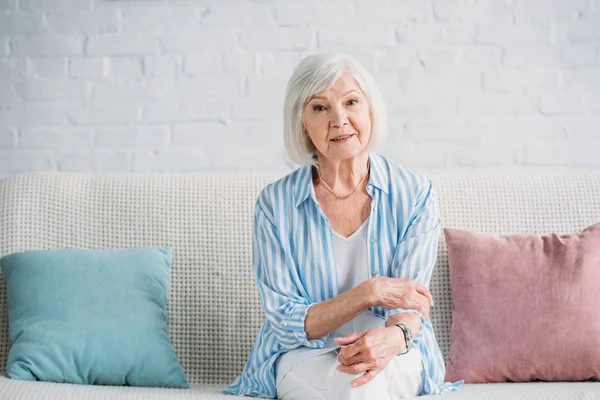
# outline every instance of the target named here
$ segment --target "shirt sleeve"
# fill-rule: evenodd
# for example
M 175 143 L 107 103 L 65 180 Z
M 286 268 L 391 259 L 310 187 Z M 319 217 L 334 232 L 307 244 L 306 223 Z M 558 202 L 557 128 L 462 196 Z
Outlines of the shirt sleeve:
M 398 244 L 392 261 L 391 272 L 392 277 L 403 278 L 409 278 L 423 285 L 429 289 L 429 285 L 433 269 L 436 262 L 438 247 L 438 243 L 441 227 L 441 220 L 437 203 L 436 194 L 430 180 L 427 188 L 417 203 L 413 218 Z M 399 308 L 385 310 L 385 320 L 393 315 L 401 313 L 412 313 L 419 316 L 423 325 L 427 322 L 423 314 L 416 310 Z M 420 337 L 424 330 L 422 328 L 416 338 Z
M 261 207 L 258 200 L 255 209 L 253 228 L 252 249 L 253 270 L 259 293 L 262 306 L 265 312 L 267 323 L 269 323 L 278 341 L 283 348 L 290 350 L 302 346 L 313 348 L 323 348 L 328 335 L 308 341 L 305 330 L 305 321 L 308 311 L 315 303 L 309 302 L 296 283 L 299 279 L 293 267 L 294 262 L 282 246 L 277 234 L 277 228 Z

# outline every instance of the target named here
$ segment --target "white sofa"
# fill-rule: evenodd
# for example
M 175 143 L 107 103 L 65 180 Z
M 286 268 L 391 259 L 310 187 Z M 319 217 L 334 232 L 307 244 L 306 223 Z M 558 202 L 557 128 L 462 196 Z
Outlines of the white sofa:
M 95 248 L 114 249 L 170 244 L 174 252 L 168 311 L 171 337 L 192 388 L 186 390 L 91 386 L 19 381 L 0 376 L 0 399 L 20 400 L 75 399 L 227 399 L 239 398 L 219 394 L 220 389 L 230 383 L 241 371 L 263 317 L 251 270 L 251 231 L 253 206 L 260 189 L 282 174 L 123 173 L 98 175 L 44 171 L 17 174 L 0 180 L 0 256 L 28 249 L 66 248 Z M 419 171 L 431 178 L 437 191 L 444 225 L 497 234 L 529 232 L 545 233 L 554 232 L 568 233 L 580 230 L 600 220 L 600 172 L 558 173 L 553 174 L 480 172 L 475 174 Z M 575 383 L 519 383 L 466 385 L 461 392 L 442 395 L 447 399 L 600 399 L 600 382 L 579 382 Z M 441 235 L 437 263 L 430 288 L 436 301 L 431 316 L 445 359 L 449 350 L 452 305 L 449 285 L 447 252 Z M 5 282 L 0 287 L 0 367 L 4 370 L 9 346 Z

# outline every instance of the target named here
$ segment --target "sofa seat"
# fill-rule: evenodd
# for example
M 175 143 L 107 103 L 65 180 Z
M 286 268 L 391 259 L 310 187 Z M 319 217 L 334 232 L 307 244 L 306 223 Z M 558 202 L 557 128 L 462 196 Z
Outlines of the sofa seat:
M 63 384 L 41 382 L 21 381 L 10 379 L 5 376 L 0 376 L 0 400 L 57 400 L 169 400 L 222 400 L 249 399 L 249 397 L 229 396 L 220 394 L 223 385 L 206 385 L 192 384 L 188 390 L 176 389 L 146 388 L 106 386 Z M 551 383 L 533 382 L 531 383 L 474 384 L 466 384 L 461 392 L 434 396 L 422 396 L 417 399 L 472 400 L 589 400 L 600 399 L 600 382 L 555 382 Z
M 419 397 L 419 399 L 470 400 L 582 400 L 600 399 L 600 382 L 529 382 L 525 383 L 508 383 L 486 384 L 466 384 L 461 392 L 455 393 L 450 393 L 439 396 L 427 396 Z
M 224 385 L 191 384 L 189 389 L 148 388 L 115 386 L 85 385 L 27 381 L 21 381 L 8 378 L 5 374 L 0 379 L 0 400 L 101 400 L 219 400 L 250 399 L 249 397 L 231 396 L 222 395 L 220 392 Z

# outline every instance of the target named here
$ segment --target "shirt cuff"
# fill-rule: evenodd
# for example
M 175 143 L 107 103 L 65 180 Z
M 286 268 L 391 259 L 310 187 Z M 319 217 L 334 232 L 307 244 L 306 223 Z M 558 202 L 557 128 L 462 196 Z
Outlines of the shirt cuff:
M 290 314 L 290 320 L 283 328 L 292 331 L 299 344 L 306 347 L 319 349 L 324 347 L 329 334 L 327 334 L 323 337 L 310 340 L 307 339 L 305 328 L 305 321 L 309 308 L 318 303 L 313 303 L 309 304 L 296 304 Z M 286 324 L 285 320 L 282 324 Z
M 412 340 L 418 340 L 423 334 L 426 323 L 428 323 L 423 314 L 416 310 L 412 309 L 394 308 L 396 309 L 386 309 L 385 314 L 385 319 L 386 321 L 393 315 L 406 313 L 418 315 L 420 318 L 422 324 L 421 328 L 418 334 Z

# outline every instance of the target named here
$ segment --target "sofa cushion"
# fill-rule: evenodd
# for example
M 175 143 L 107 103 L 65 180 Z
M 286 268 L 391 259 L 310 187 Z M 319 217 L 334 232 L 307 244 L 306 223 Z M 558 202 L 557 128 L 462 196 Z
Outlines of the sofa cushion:
M 37 380 L 63 383 L 171 387 L 182 388 L 189 387 L 168 335 L 166 310 L 170 267 L 172 258 L 171 247 L 164 247 L 115 250 L 62 249 L 24 251 L 9 254 L 0 259 L 0 265 L 7 283 L 10 347 L 6 371 L 10 378 L 33 381 Z
M 225 395 L 220 393 L 224 386 L 212 384 L 191 384 L 189 390 L 154 388 L 150 388 L 107 386 L 89 386 L 40 382 L 16 381 L 0 376 L 0 399 L 21 400 L 103 400 L 108 399 L 133 400 L 249 400 L 250 397 Z M 541 383 L 470 384 L 464 385 L 460 392 L 447 393 L 443 395 L 419 396 L 419 400 L 437 399 L 448 400 L 571 400 L 577 399 L 594 400 L 600 400 L 600 382 L 591 382 L 571 383 L 567 382 L 555 383 Z
M 498 236 L 470 232 L 466 230 L 446 228 L 444 232 L 448 251 L 453 307 L 452 332 L 446 380 L 463 379 L 468 383 L 542 380 L 547 381 L 574 381 L 600 378 L 600 319 L 596 311 L 600 296 L 600 222 L 580 232 L 566 235 L 550 234 L 545 235 L 525 234 Z
M 136 387 L 126 386 L 84 385 L 75 384 L 22 381 L 10 379 L 0 375 L 0 400 L 7 400 L 118 400 L 237 400 L 249 400 L 249 397 L 232 396 L 219 394 L 224 385 L 204 384 L 191 384 L 188 389 Z

